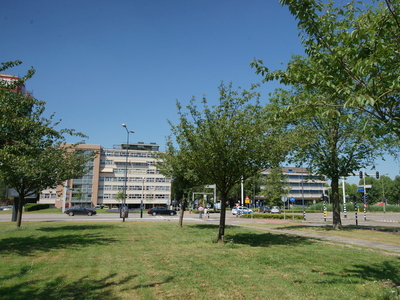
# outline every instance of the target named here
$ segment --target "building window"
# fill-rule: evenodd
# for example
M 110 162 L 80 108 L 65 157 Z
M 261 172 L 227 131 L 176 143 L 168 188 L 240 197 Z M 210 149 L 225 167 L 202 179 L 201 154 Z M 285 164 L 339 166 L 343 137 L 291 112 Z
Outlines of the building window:
M 124 190 L 124 186 L 122 185 L 115 185 L 111 187 L 113 188 L 111 189 L 119 191 L 120 190 Z
M 142 180 L 142 177 L 131 177 L 130 176 L 129 181 L 134 182 L 142 182 L 143 178 Z
M 131 186 L 130 185 L 129 190 L 142 190 L 142 186 Z
M 146 174 L 146 169 L 133 169 L 129 170 L 129 173 L 134 174 Z
M 99 179 L 99 181 L 113 181 L 113 177 L 104 176 L 100 176 Z
M 169 186 L 156 186 L 156 189 L 155 190 L 169 191 Z
M 129 194 L 128 197 L 130 199 L 141 199 L 142 195 L 141 197 L 141 194 Z
M 170 179 L 168 178 L 156 178 L 156 182 L 166 182 L 164 183 L 170 182 Z

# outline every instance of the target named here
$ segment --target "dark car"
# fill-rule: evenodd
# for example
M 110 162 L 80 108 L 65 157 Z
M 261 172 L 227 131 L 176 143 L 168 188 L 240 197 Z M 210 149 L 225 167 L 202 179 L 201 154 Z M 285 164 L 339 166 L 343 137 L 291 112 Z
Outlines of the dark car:
M 270 213 L 271 211 L 270 207 L 268 206 L 263 206 L 260 208 L 260 212 L 263 213 Z
M 77 207 L 71 207 L 64 212 L 70 216 L 79 215 L 86 215 L 91 216 L 96 214 L 97 213 L 95 210 L 84 207 L 83 207 L 75 206 Z
M 170 215 L 172 216 L 177 214 L 177 212 L 176 210 L 172 210 L 168 209 L 165 207 L 157 207 L 150 209 L 148 212 L 148 214 L 150 214 L 154 216 L 158 214 Z

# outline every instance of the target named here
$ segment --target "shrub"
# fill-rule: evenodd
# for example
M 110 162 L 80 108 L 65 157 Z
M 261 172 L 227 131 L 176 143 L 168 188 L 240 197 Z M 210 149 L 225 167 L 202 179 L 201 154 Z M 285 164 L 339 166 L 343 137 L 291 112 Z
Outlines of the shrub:
M 27 203 L 25 206 L 25 211 L 34 211 L 39 210 L 46 209 L 50 208 L 50 204 L 43 204 L 31 203 Z

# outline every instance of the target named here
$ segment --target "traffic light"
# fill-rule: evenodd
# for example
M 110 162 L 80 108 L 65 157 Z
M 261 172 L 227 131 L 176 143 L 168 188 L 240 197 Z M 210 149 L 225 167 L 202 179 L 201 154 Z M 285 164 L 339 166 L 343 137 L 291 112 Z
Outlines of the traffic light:
M 365 194 L 365 196 L 364 194 L 362 198 L 363 202 L 364 203 L 366 204 L 368 201 L 368 197 L 369 199 L 368 194 Z
M 376 179 L 379 179 L 379 171 L 376 171 Z
M 363 177 L 363 172 L 361 170 L 359 173 L 359 178 L 362 179 Z

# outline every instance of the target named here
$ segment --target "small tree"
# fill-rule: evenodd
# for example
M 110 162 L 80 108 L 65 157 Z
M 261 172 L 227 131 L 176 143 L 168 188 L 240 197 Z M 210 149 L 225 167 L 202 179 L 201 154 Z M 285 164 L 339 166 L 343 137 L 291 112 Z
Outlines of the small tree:
M 120 189 L 116 195 L 115 194 L 114 199 L 118 201 L 119 203 L 123 203 L 122 202 L 125 198 L 125 193 L 124 191 Z
M 179 226 L 182 227 L 183 225 L 183 218 L 184 212 L 187 206 L 188 201 L 190 192 L 195 185 L 199 184 L 199 180 L 195 173 L 190 170 L 186 166 L 185 158 L 180 151 L 175 148 L 172 142 L 170 136 L 167 139 L 167 151 L 164 153 L 158 153 L 161 160 L 157 163 L 157 167 L 164 176 L 172 178 L 172 184 L 174 188 L 178 189 L 182 196 L 181 211 L 179 221 Z
M 185 169 L 190 171 L 198 178 L 199 182 L 216 185 L 221 197 L 221 213 L 218 236 L 218 242 L 224 242 L 226 207 L 229 192 L 236 184 L 240 183 L 241 178 L 246 179 L 255 175 L 263 168 L 270 167 L 273 162 L 280 159 L 283 155 L 275 153 L 281 144 L 278 134 L 271 128 L 265 126 L 265 116 L 257 101 L 260 94 L 252 90 L 239 92 L 233 90 L 231 85 L 227 86 L 221 84 L 219 88 L 219 105 L 208 107 L 206 98 L 202 98 L 203 111 L 198 110 L 195 97 L 187 107 L 188 113 L 182 112 L 182 106 L 178 101 L 177 105 L 179 112 L 180 120 L 178 125 L 171 125 L 173 134 L 179 147 L 179 156 Z M 248 103 L 255 98 L 256 104 Z
M 279 206 L 282 204 L 281 197 L 288 194 L 289 190 L 289 186 L 287 184 L 287 179 L 283 172 L 281 167 L 274 167 L 268 175 L 264 180 L 264 186 L 261 191 L 261 193 L 265 198 L 267 202 L 270 206 Z
M 84 175 L 88 172 L 86 163 L 94 158 L 95 153 L 72 148 L 76 145 L 66 146 L 65 141 L 65 135 L 68 134 L 73 136 L 86 137 L 70 129 L 57 130 L 53 128 L 60 123 L 52 121 L 53 115 L 48 119 L 42 116 L 45 103 L 37 100 L 31 95 L 27 94 L 19 87 L 24 85 L 26 81 L 35 73 L 32 68 L 26 76 L 11 83 L 0 82 L 0 108 L 2 115 L 0 126 L 0 176 L 8 187 L 15 189 L 19 195 L 19 204 L 17 210 L 17 227 L 20 227 L 22 218 L 22 208 L 25 203 L 25 198 L 30 195 L 35 195 L 45 188 L 60 185 L 66 180 Z M 4 63 L 0 71 L 21 63 L 17 62 Z

